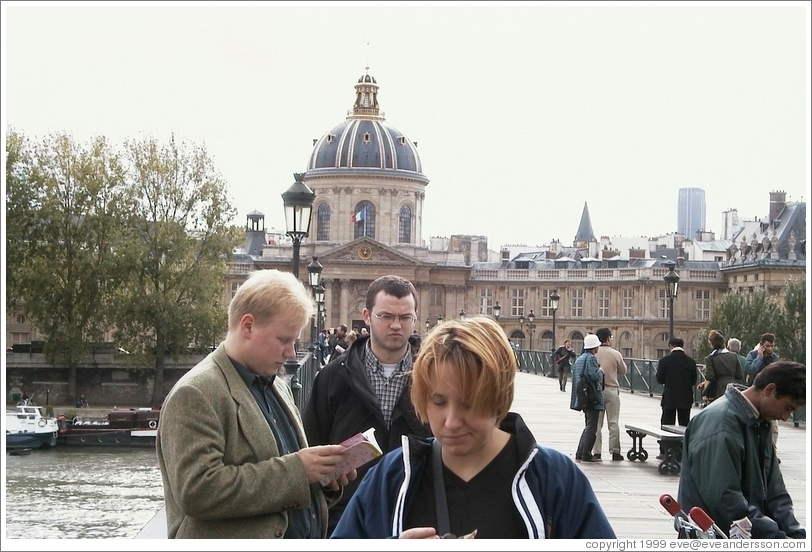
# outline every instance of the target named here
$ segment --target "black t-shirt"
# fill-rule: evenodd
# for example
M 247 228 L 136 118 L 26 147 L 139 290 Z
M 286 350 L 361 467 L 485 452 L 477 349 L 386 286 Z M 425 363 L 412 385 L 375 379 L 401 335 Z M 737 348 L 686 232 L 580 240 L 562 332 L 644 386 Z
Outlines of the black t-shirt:
M 466 483 L 447 468 L 443 467 L 451 530 L 457 536 L 466 535 L 477 529 L 476 538 L 498 539 L 519 538 L 528 538 L 527 530 L 512 499 L 512 482 L 521 464 L 516 437 L 512 435 L 503 450 L 479 473 Z M 429 459 L 413 502 L 408 508 L 404 522 L 404 528 L 425 527 L 437 527 L 437 521 L 434 492 L 432 463 Z

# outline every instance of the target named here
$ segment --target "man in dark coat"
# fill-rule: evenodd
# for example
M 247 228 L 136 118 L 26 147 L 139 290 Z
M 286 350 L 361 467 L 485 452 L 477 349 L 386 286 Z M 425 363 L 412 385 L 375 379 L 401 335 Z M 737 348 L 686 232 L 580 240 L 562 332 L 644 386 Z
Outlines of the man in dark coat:
M 701 377 L 695 360 L 684 352 L 684 340 L 678 337 L 671 337 L 669 341 L 670 353 L 659 360 L 656 375 L 656 381 L 664 386 L 661 402 L 661 425 L 674 425 L 678 419 L 679 425 L 687 426 L 690 419 L 691 407 L 694 401 L 694 386 Z
M 684 352 L 684 342 L 682 338 L 672 337 L 669 341 L 670 353 L 659 360 L 656 375 L 656 381 L 664 386 L 661 402 L 662 413 L 661 418 L 661 425 L 674 425 L 678 419 L 679 425 L 687 426 L 690 419 L 691 408 L 694 401 L 694 387 L 699 379 L 699 373 L 696 361 Z
M 410 397 L 412 364 L 414 356 L 408 339 L 417 320 L 417 293 L 412 283 L 399 276 L 389 275 L 376 279 L 369 287 L 362 316 L 370 331 L 369 337 L 360 337 L 342 354 L 336 354 L 315 378 L 309 399 L 303 413 L 303 422 L 308 441 L 311 445 L 340 443 L 355 434 L 374 427 L 376 441 L 384 453 L 400 447 L 403 435 L 431 436 L 430 427 L 418 419 Z M 346 487 L 342 498 L 329 512 L 328 535 L 332 534 L 346 506 L 366 472 L 381 459 L 379 458 L 359 468 L 356 480 Z

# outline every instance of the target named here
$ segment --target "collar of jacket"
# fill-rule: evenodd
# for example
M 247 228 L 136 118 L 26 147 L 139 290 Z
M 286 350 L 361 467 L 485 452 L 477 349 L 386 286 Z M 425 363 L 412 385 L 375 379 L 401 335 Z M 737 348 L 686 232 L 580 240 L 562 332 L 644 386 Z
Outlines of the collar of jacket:
M 726 389 L 724 395 L 736 409 L 738 409 L 745 419 L 748 426 L 755 426 L 762 422 L 769 423 L 761 419 L 760 414 L 754 414 L 754 407 L 741 393 L 749 387 L 739 383 L 730 383 Z

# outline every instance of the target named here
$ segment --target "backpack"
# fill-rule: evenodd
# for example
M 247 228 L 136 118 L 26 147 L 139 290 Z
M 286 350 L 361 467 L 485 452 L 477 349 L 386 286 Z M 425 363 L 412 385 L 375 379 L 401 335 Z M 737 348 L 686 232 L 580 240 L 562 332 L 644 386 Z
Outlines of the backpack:
M 578 383 L 576 392 L 582 409 L 585 408 L 593 408 L 600 403 L 596 385 L 586 374 L 582 373 Z

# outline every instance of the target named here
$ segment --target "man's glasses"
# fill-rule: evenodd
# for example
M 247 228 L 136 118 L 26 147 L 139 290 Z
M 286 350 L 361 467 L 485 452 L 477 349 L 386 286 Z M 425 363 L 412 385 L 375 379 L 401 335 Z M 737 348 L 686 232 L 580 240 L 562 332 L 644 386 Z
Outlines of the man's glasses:
M 416 319 L 415 315 L 407 314 L 398 316 L 388 313 L 380 314 L 372 313 L 376 318 L 387 324 L 392 324 L 397 318 L 401 325 L 408 325 L 414 323 Z

